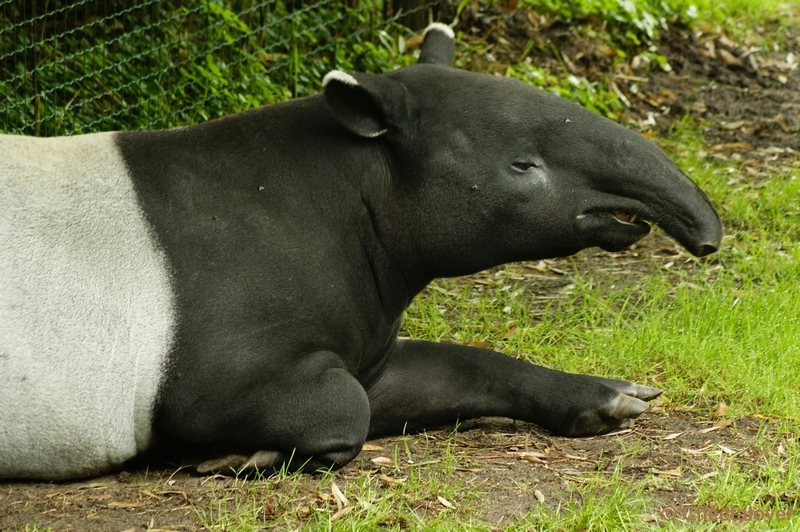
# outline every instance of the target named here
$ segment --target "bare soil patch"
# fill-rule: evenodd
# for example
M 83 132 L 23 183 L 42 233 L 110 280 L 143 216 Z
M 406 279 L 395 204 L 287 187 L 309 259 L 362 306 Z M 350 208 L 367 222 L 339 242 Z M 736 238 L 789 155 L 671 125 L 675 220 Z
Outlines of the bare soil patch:
M 553 508 L 563 504 L 570 485 L 579 487 L 595 476 L 617 474 L 621 482 L 636 482 L 648 477 L 690 480 L 716 474 L 714 455 L 736 455 L 742 463 L 758 462 L 764 450 L 752 446 L 758 430 L 770 430 L 763 420 L 744 418 L 732 422 L 697 419 L 687 412 L 666 412 L 658 406 L 641 417 L 632 429 L 598 437 L 577 439 L 553 437 L 530 424 L 499 418 L 485 418 L 465 423 L 453 439 L 451 428 L 419 435 L 375 440 L 351 463 L 335 473 L 335 481 L 344 494 L 352 493 L 350 483 L 365 472 L 369 477 L 380 480 L 381 490 L 392 491 L 406 481 L 412 468 L 424 477 L 426 469 L 452 457 L 457 464 L 448 481 L 476 488 L 487 496 L 480 504 L 480 518 L 491 526 L 500 526 L 541 505 Z M 236 497 L 258 499 L 259 520 L 266 528 L 285 527 L 287 521 L 300 526 L 313 511 L 334 515 L 338 508 L 329 489 L 320 489 L 319 475 L 267 482 L 218 476 L 206 477 L 165 464 L 156 464 L 155 470 L 142 468 L 79 482 L 53 483 L 13 482 L 0 484 L 0 530 L 24 529 L 26 523 L 66 531 L 205 530 L 201 523 L 214 498 L 227 497 L 221 506 L 234 507 Z M 649 493 L 666 506 L 679 507 L 695 503 L 695 494 L 687 483 L 651 483 Z M 453 510 L 437 499 L 409 501 L 418 517 Z M 393 519 L 402 526 L 409 516 L 396 515 Z M 653 508 L 653 520 L 660 519 L 659 508 Z M 449 442 L 448 457 L 444 457 L 444 442 Z M 462 501 L 447 501 L 457 509 Z
M 697 117 L 708 143 L 706 156 L 736 163 L 738 170 L 731 178 L 757 187 L 773 172 L 797 165 L 795 152 L 800 151 L 800 96 L 796 57 L 800 57 L 797 36 L 787 36 L 788 50 L 756 51 L 744 43 L 732 43 L 722 34 L 674 28 L 664 33 L 657 50 L 669 59 L 673 72 L 628 63 L 621 71 L 612 71 L 612 51 L 600 38 L 590 38 L 575 25 L 536 23 L 541 20 L 525 11 L 468 11 L 462 25 L 469 43 L 484 45 L 494 60 L 470 66 L 475 70 L 500 71 L 525 48 L 527 41 L 554 42 L 571 74 L 605 82 L 611 79 L 630 104 L 623 118 L 634 120 L 643 131 L 667 131 L 675 121 L 689 113 Z M 629 430 L 605 436 L 581 439 L 555 438 L 529 424 L 502 419 L 479 419 L 462 425 L 454 441 L 446 448 L 452 428 L 419 435 L 377 440 L 353 462 L 334 474 L 344 493 L 362 470 L 380 480 L 383 491 L 397 489 L 412 469 L 423 472 L 452 454 L 458 463 L 451 481 L 477 487 L 486 497 L 479 503 L 481 519 L 497 527 L 541 505 L 553 508 L 564 503 L 569 485 L 580 485 L 594 475 L 610 475 L 618 468 L 623 482 L 638 482 L 648 477 L 690 480 L 716 474 L 713 458 L 718 455 L 735 456 L 740 463 L 756 466 L 763 461 L 763 450 L 752 445 L 758 430 L 776 431 L 767 419 L 744 418 L 722 423 L 709 419 L 707 413 L 668 411 L 658 403 Z M 58 530 L 94 531 L 203 530 L 203 519 L 215 497 L 228 496 L 228 506 L 238 498 L 254 497 L 260 502 L 258 520 L 266 527 L 287 528 L 286 521 L 300 527 L 312 512 L 337 512 L 331 493 L 319 491 L 319 475 L 257 483 L 228 477 L 201 477 L 167 462 L 134 465 L 125 472 L 77 482 L 0 482 L 0 530 L 24 530 L 29 523 Z M 581 274 L 600 277 L 621 271 L 630 281 L 655 269 L 693 269 L 687 254 L 668 239 L 655 235 L 621 254 L 589 250 L 572 259 Z M 515 271 L 519 281 L 544 297 L 559 292 L 570 280 L 560 261 L 521 264 Z M 666 507 L 693 503 L 696 498 L 688 483 L 665 483 L 661 486 L 651 483 L 650 492 Z M 419 516 L 453 510 L 437 499 L 410 501 Z M 563 65 L 554 56 L 533 50 L 531 59 L 560 73 Z M 484 272 L 462 282 L 489 282 L 494 272 Z M 407 525 L 407 516 L 396 515 L 390 525 Z M 391 465 L 372 460 L 378 457 L 391 458 Z M 653 508 L 653 519 L 659 519 L 659 508 Z M 461 501 L 448 501 L 457 511 Z

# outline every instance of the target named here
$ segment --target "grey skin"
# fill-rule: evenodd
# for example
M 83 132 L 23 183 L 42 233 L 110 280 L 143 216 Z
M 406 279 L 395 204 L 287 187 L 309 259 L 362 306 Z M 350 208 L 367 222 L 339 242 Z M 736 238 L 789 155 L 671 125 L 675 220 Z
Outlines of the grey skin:
M 706 255 L 720 247 L 721 221 L 705 194 L 650 141 L 577 105 L 517 81 L 452 69 L 453 39 L 440 25 L 428 30 L 418 64 L 382 76 L 340 73 L 327 76 L 325 93 L 178 130 L 119 134 L 118 141 L 143 210 L 169 262 L 177 315 L 177 330 L 153 423 L 160 436 L 191 446 L 221 446 L 238 451 L 234 456 L 201 465 L 201 471 L 239 467 L 339 467 L 357 456 L 366 438 L 424 429 L 489 414 L 534 422 L 558 435 L 589 436 L 630 424 L 662 390 L 617 380 L 558 372 L 475 347 L 396 339 L 402 312 L 433 278 L 470 274 L 501 263 L 568 256 L 593 245 L 611 251 L 622 250 L 650 232 L 646 220 L 656 223 L 695 255 Z

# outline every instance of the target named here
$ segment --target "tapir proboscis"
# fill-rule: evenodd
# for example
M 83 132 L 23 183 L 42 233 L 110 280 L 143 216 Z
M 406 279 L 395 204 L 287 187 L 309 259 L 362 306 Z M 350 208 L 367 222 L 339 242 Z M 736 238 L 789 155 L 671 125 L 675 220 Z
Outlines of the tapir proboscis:
M 558 372 L 477 347 L 397 339 L 403 311 L 433 278 L 464 275 L 507 262 L 568 256 L 590 246 L 619 251 L 644 236 L 655 222 L 696 256 L 717 250 L 723 234 L 720 219 L 704 193 L 646 138 L 575 104 L 515 80 L 453 69 L 453 31 L 437 23 L 427 29 L 418 63 L 382 76 L 334 71 L 325 76 L 323 93 L 183 128 L 148 132 L 111 132 L 60 138 L 0 137 L 0 478 L 66 479 L 101 474 L 144 452 L 158 439 L 193 448 L 228 449 L 219 460 L 201 464 L 201 471 L 217 467 L 313 469 L 341 466 L 356 457 L 367 438 L 439 426 L 479 416 L 501 416 L 533 422 L 560 436 L 598 435 L 631 422 L 661 390 L 618 380 Z

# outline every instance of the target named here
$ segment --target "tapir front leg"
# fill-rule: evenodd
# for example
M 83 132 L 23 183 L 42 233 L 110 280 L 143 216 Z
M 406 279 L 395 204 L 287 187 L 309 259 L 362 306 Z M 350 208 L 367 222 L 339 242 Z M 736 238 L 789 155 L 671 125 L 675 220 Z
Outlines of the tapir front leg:
M 662 390 L 613 379 L 559 372 L 521 361 L 489 350 L 451 344 L 400 340 L 379 379 L 367 389 L 371 409 L 370 437 L 435 427 L 481 416 L 502 416 L 535 423 L 558 435 L 573 436 L 587 436 L 609 432 L 627 423 L 647 409 L 647 401 L 658 396 Z
M 361 384 L 349 373 L 338 355 L 327 350 L 317 350 L 298 355 L 284 361 L 281 367 L 273 367 L 259 373 L 238 376 L 240 387 L 214 387 L 215 382 L 207 382 L 197 386 L 189 379 L 175 379 L 167 389 L 158 426 L 165 435 L 212 453 L 218 450 L 234 453 L 200 463 L 197 469 L 199 473 L 263 470 L 285 467 L 291 472 L 302 468 L 308 471 L 342 466 L 352 460 L 360 451 L 367 435 L 370 415 L 367 396 Z

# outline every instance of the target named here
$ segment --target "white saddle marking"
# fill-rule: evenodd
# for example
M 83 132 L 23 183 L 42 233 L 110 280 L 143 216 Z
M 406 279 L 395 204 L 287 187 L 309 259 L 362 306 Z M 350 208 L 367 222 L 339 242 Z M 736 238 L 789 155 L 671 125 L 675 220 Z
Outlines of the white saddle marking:
M 173 335 L 175 316 L 167 263 L 140 208 L 126 166 L 114 142 L 114 132 L 48 139 L 0 135 L 0 477 L 25 477 L 55 479 L 97 474 L 136 455 L 150 444 L 153 409 Z

